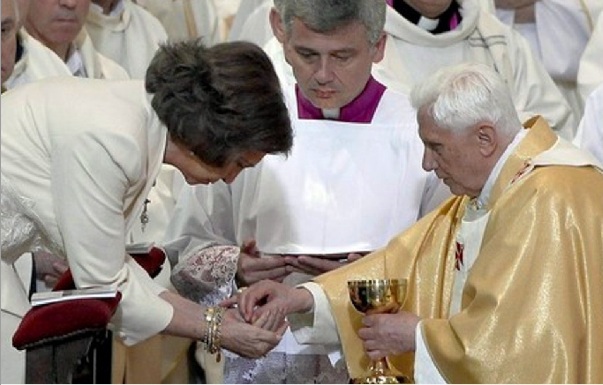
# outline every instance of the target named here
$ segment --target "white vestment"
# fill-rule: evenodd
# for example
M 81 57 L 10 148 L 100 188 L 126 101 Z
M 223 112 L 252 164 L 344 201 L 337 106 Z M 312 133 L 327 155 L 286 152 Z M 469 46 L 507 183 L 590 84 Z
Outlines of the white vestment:
M 600 14 L 596 22 L 595 28 L 585 48 L 581 58 L 578 73 L 578 89 L 583 102 L 585 101 L 592 92 L 601 84 L 603 84 L 603 24 L 603 13 Z
M 515 10 L 497 9 L 496 13 L 500 20 L 513 27 L 527 39 L 533 50 L 540 59 L 572 108 L 577 120 L 581 117 L 583 109 L 583 103 L 578 94 L 576 84 L 579 62 L 585 47 L 593 31 L 594 24 L 603 6 L 603 2 L 596 0 L 542 0 L 534 3 L 535 22 L 518 24 L 514 22 Z
M 137 3 L 148 11 L 158 19 L 164 27 L 170 41 L 180 41 L 200 37 L 205 44 L 209 46 L 216 44 L 222 41 L 221 32 L 221 24 L 216 7 L 213 1 L 207 0 L 137 0 Z
M 167 40 L 167 34 L 159 21 L 145 9 L 129 0 L 122 0 L 123 6 L 117 14 L 103 15 L 102 8 L 92 3 L 88 14 L 85 27 L 97 51 L 116 62 L 126 70 L 132 79 L 144 79 L 148 66 L 160 44 Z
M 387 7 L 385 30 L 388 35 L 384 59 L 375 65 L 374 77 L 390 87 L 396 86 L 389 81 L 393 79 L 405 86 L 407 90 L 440 68 L 462 62 L 471 61 L 481 62 L 495 68 L 510 86 L 514 103 L 523 121 L 537 114 L 544 116 L 556 132 L 566 138 L 573 139 L 576 123 L 569 106 L 540 62 L 533 57 L 528 43 L 515 31 L 501 23 L 494 15 L 480 7 L 476 0 L 462 0 L 461 7 L 462 21 L 455 30 L 434 35 L 407 20 L 391 7 Z
M 269 20 L 269 14 L 273 4 L 273 0 L 244 0 L 241 4 L 236 14 L 228 36 L 228 41 L 243 40 L 253 42 L 261 46 L 265 44 L 274 36 L 272 30 Z

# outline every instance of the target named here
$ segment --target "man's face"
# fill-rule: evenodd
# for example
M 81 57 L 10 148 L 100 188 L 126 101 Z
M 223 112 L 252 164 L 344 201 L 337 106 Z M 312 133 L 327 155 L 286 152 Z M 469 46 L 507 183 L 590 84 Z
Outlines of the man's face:
M 434 171 L 438 177 L 448 186 L 453 194 L 458 195 L 478 196 L 486 181 L 490 171 L 487 164 L 480 151 L 479 139 L 476 131 L 479 127 L 472 128 L 456 133 L 437 127 L 423 106 L 418 112 L 419 135 L 425 146 L 422 166 L 427 171 Z
M 28 32 L 47 46 L 52 48 L 73 42 L 84 25 L 90 4 L 90 0 L 31 0 L 31 3 L 27 18 L 26 24 Z
M 403 0 L 408 4 L 414 9 L 422 15 L 429 18 L 437 18 L 445 11 L 449 8 L 453 0 Z
M 16 36 L 18 21 L 16 18 L 16 12 L 13 0 L 2 0 L 1 5 L 1 80 L 2 84 L 9 78 L 13 71 L 15 62 L 16 48 Z
M 283 47 L 287 61 L 292 67 L 295 77 L 302 92 L 317 108 L 328 109 L 339 108 L 346 105 L 356 98 L 364 89 L 370 76 L 372 63 L 382 60 L 385 41 L 384 37 L 375 45 L 371 45 L 368 41 L 365 27 L 358 21 L 339 28 L 335 31 L 326 33 L 318 33 L 309 29 L 298 19 L 294 19 L 290 35 L 284 37 Z

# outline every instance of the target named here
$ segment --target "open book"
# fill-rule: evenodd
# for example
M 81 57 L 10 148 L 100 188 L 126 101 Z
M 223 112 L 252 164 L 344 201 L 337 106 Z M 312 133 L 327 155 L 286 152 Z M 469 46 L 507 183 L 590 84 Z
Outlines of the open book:
M 34 293 L 31 298 L 31 306 L 38 306 L 52 303 L 73 300 L 77 299 L 96 298 L 114 298 L 117 294 L 117 289 L 109 286 L 102 286 L 98 287 L 93 287 L 84 289 L 80 289 L 57 291 Z

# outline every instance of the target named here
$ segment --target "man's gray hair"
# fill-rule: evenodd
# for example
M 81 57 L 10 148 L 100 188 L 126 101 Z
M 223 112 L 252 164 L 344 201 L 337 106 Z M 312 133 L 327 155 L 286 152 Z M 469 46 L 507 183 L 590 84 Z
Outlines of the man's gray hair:
M 411 93 L 411 101 L 414 108 L 418 110 L 424 107 L 428 107 L 428 112 L 438 126 L 453 131 L 461 131 L 471 127 L 481 122 L 488 122 L 495 126 L 498 133 L 511 138 L 521 129 L 521 124 L 511 96 L 510 91 L 498 73 L 486 65 L 478 63 L 465 63 L 458 65 L 441 69 L 414 87 Z
M 319 33 L 330 32 L 340 27 L 355 21 L 361 22 L 367 30 L 368 40 L 371 44 L 375 44 L 381 35 L 385 24 L 386 4 L 386 0 L 274 0 L 274 6 L 279 13 L 284 24 L 286 33 L 290 35 L 292 22 L 294 18 L 299 18 L 309 28 Z

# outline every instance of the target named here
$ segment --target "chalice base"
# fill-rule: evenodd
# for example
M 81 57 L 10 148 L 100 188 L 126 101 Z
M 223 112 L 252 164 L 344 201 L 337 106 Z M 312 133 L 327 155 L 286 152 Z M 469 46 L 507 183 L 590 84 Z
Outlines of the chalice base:
M 353 384 L 408 384 L 412 383 L 408 377 L 404 376 L 382 375 L 372 375 L 368 376 L 354 379 L 350 382 Z

